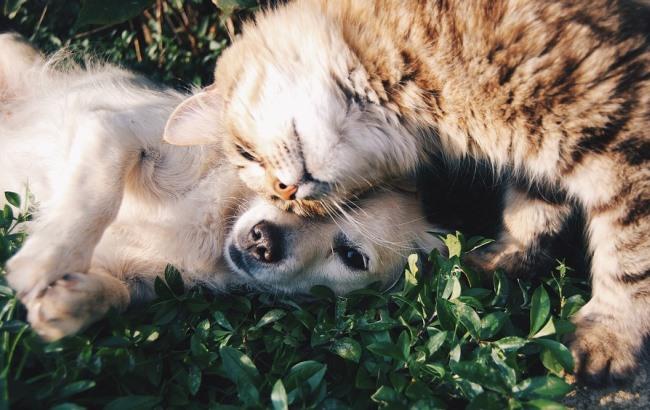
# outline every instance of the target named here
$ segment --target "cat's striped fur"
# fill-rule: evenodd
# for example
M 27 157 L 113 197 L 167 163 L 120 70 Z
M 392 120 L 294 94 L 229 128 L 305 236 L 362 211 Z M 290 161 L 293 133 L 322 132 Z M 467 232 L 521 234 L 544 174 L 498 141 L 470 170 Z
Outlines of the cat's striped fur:
M 488 1 L 444 0 L 302 0 L 260 14 L 218 62 L 215 85 L 200 99 L 223 104 L 219 130 L 228 136 L 232 160 L 241 168 L 240 175 L 250 187 L 275 198 L 282 205 L 303 213 L 331 211 L 365 188 L 414 171 L 435 151 L 450 161 L 467 156 L 488 161 L 496 170 L 506 169 L 534 184 L 543 185 L 585 208 L 592 254 L 593 298 L 575 318 L 577 328 L 572 346 L 579 374 L 586 380 L 603 381 L 626 376 L 634 367 L 650 328 L 650 57 L 648 37 L 650 20 L 648 9 L 630 0 L 559 1 L 500 0 Z M 515 266 L 537 239 L 559 230 L 568 209 L 564 201 L 543 201 L 519 189 L 508 194 L 504 219 L 505 230 L 494 248 L 474 260 L 484 266 Z M 177 124 L 172 117 L 166 139 L 179 143 L 193 143 L 192 124 Z M 196 98 L 185 105 L 199 107 Z

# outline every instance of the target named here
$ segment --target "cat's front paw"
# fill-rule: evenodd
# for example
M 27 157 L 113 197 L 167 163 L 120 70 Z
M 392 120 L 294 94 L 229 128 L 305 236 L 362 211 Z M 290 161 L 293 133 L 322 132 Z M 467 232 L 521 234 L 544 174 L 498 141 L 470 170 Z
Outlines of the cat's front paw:
M 122 289 L 118 287 L 107 285 L 107 281 L 117 281 L 113 278 L 106 278 L 97 275 L 78 273 L 68 273 L 45 289 L 43 293 L 28 303 L 28 320 L 35 331 L 44 339 L 48 341 L 53 341 L 78 332 L 90 324 L 104 316 L 111 307 L 125 307 L 128 302 L 128 294 L 126 288 Z
M 477 270 L 485 272 L 492 272 L 498 269 L 502 269 L 506 274 L 512 278 L 529 278 L 541 274 L 546 273 L 553 269 L 555 261 L 546 252 L 531 245 L 527 246 L 515 241 L 497 241 L 487 246 L 480 248 L 465 255 L 464 260 L 468 265 Z
M 523 248 L 511 243 L 494 242 L 494 243 L 469 253 L 464 256 L 464 262 L 473 268 L 485 272 L 492 272 L 497 269 L 502 269 L 507 273 L 514 276 L 519 272 L 527 257 Z
M 617 384 L 628 381 L 638 367 L 639 359 L 643 341 L 643 336 L 627 333 L 624 322 L 615 323 L 615 319 L 610 316 L 602 315 L 579 315 L 573 320 L 577 327 L 575 332 L 567 340 L 574 358 L 575 366 L 575 374 L 578 381 L 582 383 L 594 386 L 603 386 L 613 384 Z

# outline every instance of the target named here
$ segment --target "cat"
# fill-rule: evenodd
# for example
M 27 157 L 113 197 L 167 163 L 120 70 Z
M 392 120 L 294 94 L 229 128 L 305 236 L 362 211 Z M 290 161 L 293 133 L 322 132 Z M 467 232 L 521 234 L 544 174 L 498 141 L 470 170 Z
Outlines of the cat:
M 239 169 L 239 176 L 250 188 L 292 212 L 308 215 L 330 213 L 365 190 L 414 173 L 434 157 L 453 163 L 466 156 L 489 163 L 497 172 L 506 171 L 554 193 L 555 201 L 529 194 L 527 186 L 513 183 L 506 194 L 503 230 L 491 248 L 472 257 L 471 262 L 488 270 L 498 267 L 515 269 L 538 238 L 558 234 L 574 203 L 581 207 L 587 217 L 593 297 L 574 318 L 577 327 L 571 345 L 579 378 L 585 382 L 602 383 L 626 378 L 634 369 L 650 329 L 650 88 L 648 39 L 650 16 L 647 7 L 630 0 L 598 0 L 587 3 L 574 0 L 473 2 L 461 0 L 400 1 L 396 0 L 303 0 L 260 12 L 217 61 L 215 85 L 182 103 L 183 108 L 198 112 L 193 122 L 171 117 L 164 138 L 172 144 L 189 145 L 225 138 L 225 150 Z M 200 120 L 201 105 L 218 113 L 217 127 Z
M 171 263 L 179 269 L 187 286 L 202 285 L 217 292 L 243 286 L 279 294 L 307 294 L 313 285 L 326 285 L 339 295 L 377 281 L 389 286 L 400 278 L 409 253 L 420 250 L 427 251 L 441 245 L 427 231 L 440 229 L 426 222 L 416 195 L 403 189 L 370 192 L 357 202 L 353 217 L 307 219 L 281 210 L 257 197 L 238 180 L 234 169 L 225 159 L 219 143 L 203 147 L 180 148 L 161 143 L 166 119 L 186 95 L 154 85 L 142 77 L 110 65 L 89 63 L 84 70 L 66 56 L 47 59 L 16 34 L 0 34 L 0 191 L 28 192 L 36 198 L 34 220 L 25 228 L 29 236 L 20 251 L 7 262 L 7 280 L 28 308 L 28 319 L 34 330 L 46 340 L 55 340 L 77 332 L 105 315 L 110 308 L 122 310 L 131 304 L 144 302 L 154 298 L 153 281 Z

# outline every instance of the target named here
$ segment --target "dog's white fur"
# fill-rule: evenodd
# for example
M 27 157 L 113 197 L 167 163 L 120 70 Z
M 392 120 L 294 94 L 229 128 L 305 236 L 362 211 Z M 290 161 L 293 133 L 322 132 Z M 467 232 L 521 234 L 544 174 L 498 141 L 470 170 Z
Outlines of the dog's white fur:
M 202 284 L 219 291 L 233 284 L 245 284 L 281 292 L 306 292 L 315 284 L 327 285 L 340 294 L 375 281 L 391 282 L 400 272 L 407 254 L 417 249 L 431 249 L 435 244 L 413 194 L 379 191 L 360 200 L 346 216 L 332 219 L 307 219 L 282 211 L 251 194 L 237 178 L 235 169 L 226 161 L 219 142 L 199 147 L 175 147 L 162 143 L 163 128 L 170 113 L 187 95 L 155 86 L 135 74 L 107 65 L 87 63 L 83 70 L 64 57 L 47 60 L 16 34 L 1 34 L 0 43 L 0 189 L 32 194 L 35 199 L 35 218 L 28 226 L 29 239 L 7 265 L 8 281 L 28 308 L 30 324 L 45 338 L 52 340 L 75 332 L 104 315 L 111 308 L 123 309 L 136 299 L 151 299 L 153 279 L 170 263 L 181 269 L 186 285 Z M 281 262 L 268 265 L 239 265 L 228 256 L 234 247 L 243 253 L 242 239 L 262 220 L 281 226 L 286 255 Z M 368 264 L 365 272 L 349 268 L 334 248 L 342 237 L 347 245 L 367 256 Z M 192 122 L 194 111 L 175 113 Z

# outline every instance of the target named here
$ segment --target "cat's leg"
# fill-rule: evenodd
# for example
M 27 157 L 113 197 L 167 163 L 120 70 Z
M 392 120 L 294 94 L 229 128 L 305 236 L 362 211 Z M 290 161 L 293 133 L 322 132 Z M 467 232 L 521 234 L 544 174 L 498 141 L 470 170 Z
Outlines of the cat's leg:
M 101 270 L 91 268 L 87 273 L 67 273 L 46 288 L 39 297 L 32 299 L 28 304 L 28 319 L 33 329 L 44 339 L 50 341 L 56 340 L 68 335 L 76 333 L 103 317 L 111 308 L 121 311 L 126 309 L 130 301 L 129 290 L 124 282 Z
M 645 186 L 640 183 L 634 191 L 611 198 L 609 204 L 590 208 L 589 213 L 589 245 L 592 252 L 592 298 L 577 314 L 574 319 L 577 329 L 571 341 L 571 347 L 576 363 L 576 371 L 580 379 L 591 384 L 599 384 L 628 378 L 636 367 L 650 333 L 650 214 L 647 207 L 650 202 L 650 188 L 646 179 Z
M 504 269 L 507 273 L 513 276 L 529 276 L 540 270 L 550 268 L 553 261 L 552 257 L 545 245 L 562 230 L 565 221 L 572 211 L 572 207 L 562 200 L 551 200 L 542 196 L 523 187 L 512 184 L 507 187 L 504 200 L 503 225 L 500 233 L 495 242 L 485 247 L 466 255 L 466 262 L 484 271 L 492 271 L 498 268 Z
M 7 263 L 8 282 L 26 304 L 47 289 L 49 285 L 71 272 L 88 272 L 93 252 L 104 231 L 117 215 L 123 197 L 126 175 L 139 161 L 140 144 L 124 119 L 114 112 L 101 110 L 80 113 L 74 130 L 70 132 L 71 140 L 64 175 L 53 175 L 57 180 L 54 197 L 42 203 L 28 239 L 21 250 Z

